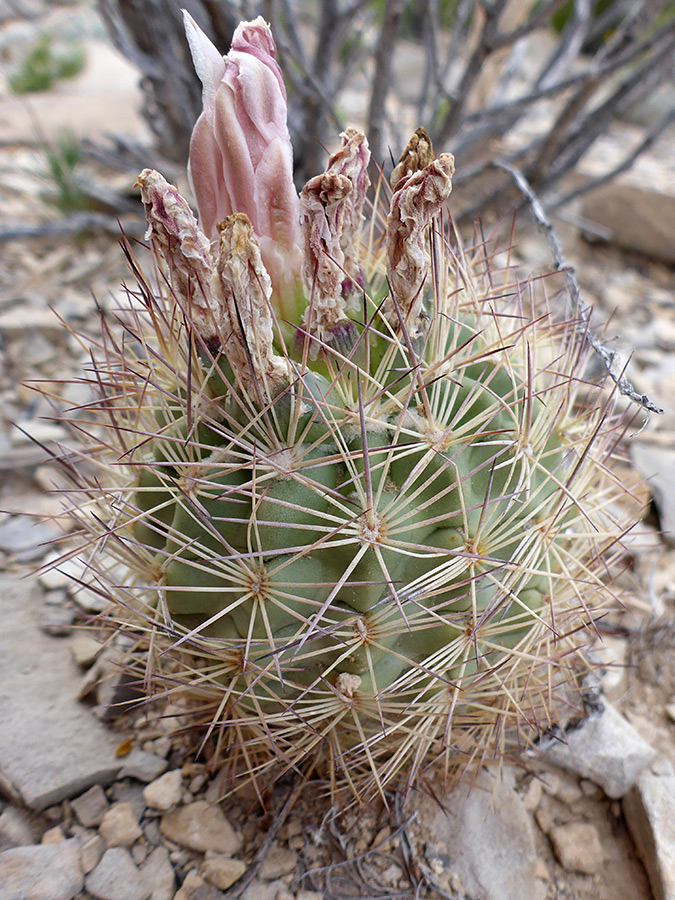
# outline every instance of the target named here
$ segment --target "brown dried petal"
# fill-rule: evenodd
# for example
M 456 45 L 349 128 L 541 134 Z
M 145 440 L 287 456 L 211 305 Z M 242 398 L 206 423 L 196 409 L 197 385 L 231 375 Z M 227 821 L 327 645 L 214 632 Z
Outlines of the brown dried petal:
M 234 213 L 218 225 L 219 245 L 211 291 L 218 302 L 218 329 L 223 341 L 223 348 L 235 375 L 250 398 L 267 401 L 273 394 L 275 387 L 289 379 L 290 371 L 287 361 L 273 352 L 274 329 L 270 303 L 272 288 L 270 278 L 262 262 L 260 248 L 253 234 L 251 222 L 244 213 Z
M 395 190 L 401 179 L 427 167 L 434 160 L 434 152 L 431 139 L 424 128 L 420 126 L 411 137 L 397 164 L 392 173 L 390 180 L 391 185 Z
M 345 175 L 326 172 L 311 179 L 302 190 L 300 198 L 304 244 L 304 260 L 303 275 L 310 302 L 304 317 L 304 325 L 309 332 L 324 341 L 334 328 L 348 321 L 344 312 L 344 299 L 342 293 L 342 283 L 344 279 L 344 254 L 341 244 L 344 220 L 352 212 L 349 199 L 353 189 L 351 180 Z
M 426 230 L 449 196 L 452 188 L 451 178 L 454 172 L 454 157 L 448 152 L 399 183 L 393 195 L 386 228 L 386 249 L 387 275 L 391 292 L 396 302 L 389 297 L 383 307 L 384 315 L 393 327 L 400 327 L 399 315 L 412 336 L 418 332 L 421 324 L 422 288 L 430 267 L 430 259 L 426 244 Z
M 342 147 L 329 158 L 326 173 L 347 176 L 352 184 L 352 189 L 347 202 L 347 209 L 343 219 L 340 243 L 344 256 L 344 269 L 355 278 L 360 274 L 357 257 L 358 243 L 363 221 L 363 210 L 369 184 L 368 167 L 370 160 L 370 152 L 365 134 L 352 127 L 348 127 L 340 136 L 342 140 Z
M 153 170 L 144 169 L 136 180 L 139 186 L 148 224 L 147 238 L 151 240 L 168 266 L 171 285 L 177 300 L 205 339 L 214 334 L 213 305 L 209 289 L 212 270 L 212 261 L 209 241 L 199 228 L 190 207 L 174 185 L 167 182 L 161 174 Z

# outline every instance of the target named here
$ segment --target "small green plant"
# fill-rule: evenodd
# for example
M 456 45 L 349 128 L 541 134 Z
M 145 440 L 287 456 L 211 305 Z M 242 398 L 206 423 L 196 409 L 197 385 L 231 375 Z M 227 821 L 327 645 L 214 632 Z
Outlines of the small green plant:
M 49 183 L 49 188 L 41 194 L 43 199 L 65 213 L 85 209 L 90 206 L 90 199 L 82 189 L 79 171 L 82 159 L 81 143 L 72 132 L 61 132 L 52 143 L 45 142 L 42 148 L 47 167 L 44 174 Z
M 8 83 L 11 91 L 17 94 L 31 93 L 48 90 L 56 81 L 75 76 L 84 68 L 86 57 L 83 49 L 71 41 L 58 48 L 51 35 L 42 33 L 27 50 L 17 71 L 9 76 Z

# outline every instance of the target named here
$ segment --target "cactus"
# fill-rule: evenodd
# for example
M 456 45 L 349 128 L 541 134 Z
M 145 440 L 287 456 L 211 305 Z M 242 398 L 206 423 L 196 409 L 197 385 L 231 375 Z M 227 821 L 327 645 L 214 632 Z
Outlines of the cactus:
M 348 128 L 325 169 L 296 194 L 292 187 L 283 88 L 269 28 L 260 19 L 241 26 L 224 60 L 190 20 L 187 31 L 205 92 L 205 110 L 192 138 L 190 175 L 200 212 L 199 224 L 176 188 L 148 169 L 139 178 L 154 263 L 153 277 L 143 275 L 129 243 L 125 246 L 138 286 L 129 309 L 94 348 L 96 400 L 91 406 L 91 453 L 99 466 L 76 493 L 87 565 L 111 601 L 110 618 L 134 637 L 134 657 L 150 693 L 182 701 L 187 721 L 203 726 L 214 760 L 252 778 L 260 790 L 281 773 L 316 766 L 333 792 L 367 799 L 403 784 L 441 776 L 450 781 L 481 762 L 517 750 L 580 707 L 580 687 L 595 616 L 613 600 L 602 579 L 622 528 L 612 517 L 621 487 L 609 468 L 620 418 L 612 413 L 612 397 L 584 380 L 585 345 L 577 321 L 558 321 L 546 310 L 545 279 L 522 279 L 506 252 L 496 257 L 485 240 L 464 248 L 446 211 L 454 165 L 450 153 L 436 157 L 422 129 L 414 134 L 388 184 L 380 176 L 367 203 L 369 157 L 365 135 Z M 242 135 L 226 142 L 219 133 L 222 118 L 237 116 Z M 275 106 L 260 128 L 253 120 L 261 105 L 258 90 Z

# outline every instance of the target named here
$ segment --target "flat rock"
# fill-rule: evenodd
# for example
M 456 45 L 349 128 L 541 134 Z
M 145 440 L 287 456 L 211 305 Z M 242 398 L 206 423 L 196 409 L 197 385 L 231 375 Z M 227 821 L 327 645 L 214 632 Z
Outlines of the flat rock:
M 96 900 L 146 900 L 150 897 L 151 891 L 149 886 L 127 850 L 121 847 L 115 847 L 107 850 L 98 864 L 87 876 L 85 880 L 86 889 Z
M 660 525 L 665 539 L 670 543 L 675 543 L 675 450 L 654 446 L 650 446 L 644 443 L 633 441 L 630 448 L 631 456 L 636 467 L 642 476 L 647 480 L 659 514 Z
M 160 827 L 162 834 L 170 840 L 182 846 L 199 852 L 214 851 L 231 855 L 237 852 L 241 846 L 241 838 L 237 835 L 219 807 L 204 801 L 198 801 L 176 809 L 162 816 Z
M 0 815 L 0 851 L 14 847 L 32 844 L 34 841 L 33 830 L 27 817 L 23 811 L 11 806 L 7 806 Z
M 158 778 L 166 769 L 168 764 L 166 760 L 152 753 L 148 753 L 142 750 L 135 748 L 122 760 L 123 764 L 119 774 L 120 778 L 130 777 L 145 782 L 151 782 Z
M 639 854 L 645 866 L 656 900 L 675 900 L 675 776 L 671 766 L 658 764 L 642 774 L 637 782 L 624 798 L 623 807 L 625 818 Z
M 0 655 L 6 673 L 13 674 L 0 680 L 0 708 L 2 712 L 2 727 L 0 731 L 0 774 L 30 808 L 39 810 L 80 794 L 91 785 L 110 783 L 123 764 L 114 756 L 118 741 L 92 714 L 90 710 L 75 700 L 79 685 L 79 674 L 68 654 L 60 644 L 42 633 L 36 625 L 41 603 L 32 581 L 3 576 L 0 586 L 0 614 L 3 624 L 0 634 Z
M 131 846 L 142 834 L 132 803 L 120 802 L 111 806 L 104 816 L 99 828 L 99 832 L 108 847 Z
M 273 845 L 267 854 L 260 867 L 259 875 L 260 879 L 272 881 L 295 871 L 297 867 L 297 855 L 293 850 L 277 845 Z
M 82 889 L 83 875 L 80 865 L 80 854 L 79 841 L 75 838 L 55 844 L 43 844 L 13 848 L 0 853 L 0 900 L 71 900 Z
M 665 135 L 660 142 L 636 160 L 629 170 L 585 195 L 582 204 L 582 216 L 606 229 L 611 240 L 618 245 L 662 260 L 671 264 L 675 261 L 675 244 L 672 239 L 675 229 L 675 167 L 672 151 L 672 141 Z M 581 165 L 584 177 L 595 176 L 607 171 L 627 154 L 626 148 L 638 144 L 645 132 L 625 125 L 604 135 L 594 144 L 593 151 L 585 155 Z
M 151 886 L 150 900 L 173 900 L 176 892 L 176 884 L 174 871 L 170 861 L 168 849 L 161 844 L 153 850 L 142 864 L 141 869 L 146 882 Z
M 226 890 L 238 880 L 247 871 L 247 865 L 241 860 L 228 857 L 221 854 L 207 856 L 200 868 L 199 873 L 206 882 L 221 890 Z
M 548 832 L 555 854 L 562 866 L 568 870 L 588 874 L 592 874 L 599 871 L 602 867 L 604 862 L 604 855 L 597 830 L 592 824 L 583 822 L 572 822 L 567 824 L 553 826 Z
M 561 740 L 550 740 L 541 746 L 540 751 L 543 758 L 582 777 L 587 778 L 599 785 L 609 798 L 622 798 L 639 777 L 641 773 L 655 758 L 656 752 L 620 714 L 611 705 L 606 704 L 603 710 L 590 715 L 577 727 L 568 731 Z
M 156 810 L 166 811 L 179 803 L 182 795 L 182 773 L 180 769 L 175 769 L 165 773 L 145 787 L 143 795 L 148 806 Z
M 71 801 L 71 805 L 81 825 L 88 828 L 100 825 L 105 815 L 109 808 L 109 804 L 104 792 L 100 785 L 95 785 L 79 797 Z
M 531 819 L 514 787 L 514 775 L 504 768 L 501 773 L 480 772 L 472 786 L 461 785 L 450 794 L 441 799 L 444 810 L 431 798 L 422 798 L 419 807 L 419 826 L 426 857 L 441 887 L 451 893 L 459 893 L 474 900 L 541 900 L 545 893 L 544 885 L 537 877 L 537 858 Z
M 16 561 L 22 563 L 35 561 L 46 555 L 50 550 L 49 543 L 58 539 L 61 535 L 59 529 L 51 525 L 37 521 L 29 516 L 13 515 L 0 522 L 0 549 L 13 555 Z

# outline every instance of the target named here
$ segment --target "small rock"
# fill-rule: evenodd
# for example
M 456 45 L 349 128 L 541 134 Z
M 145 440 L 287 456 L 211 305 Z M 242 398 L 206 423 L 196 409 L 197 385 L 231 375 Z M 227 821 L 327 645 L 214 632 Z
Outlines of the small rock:
M 0 815 L 0 851 L 15 847 L 33 844 L 34 841 L 33 830 L 25 814 L 20 810 L 11 806 L 7 806 Z
M 107 793 L 114 802 L 127 803 L 132 806 L 137 821 L 141 819 L 146 809 L 146 804 L 143 795 L 143 788 L 139 785 L 125 781 L 119 781 L 112 785 Z
M 60 826 L 54 826 L 43 833 L 41 840 L 41 844 L 55 844 L 64 842 L 66 839 L 63 831 Z
M 180 769 L 175 769 L 164 774 L 146 786 L 143 791 L 144 800 L 148 806 L 157 810 L 166 811 L 180 802 L 182 789 L 182 773 Z
M 50 550 L 48 543 L 57 540 L 61 535 L 60 530 L 46 523 L 37 522 L 31 517 L 20 515 L 13 515 L 0 522 L 0 549 L 7 553 L 11 553 L 16 561 L 22 563 L 32 562 L 45 556 Z
M 83 875 L 80 865 L 79 843 L 77 839 L 71 839 L 57 844 L 36 845 L 13 848 L 0 853 L 0 900 L 71 900 L 82 889 Z
M 323 900 L 323 896 L 320 892 L 316 891 L 308 890 L 301 890 L 297 895 L 296 900 Z
M 127 803 L 116 803 L 106 812 L 100 826 L 99 831 L 108 847 L 128 847 L 142 835 L 142 831 L 138 823 L 135 812 L 131 804 Z
M 75 701 L 78 677 L 69 657 L 57 643 L 40 632 L 36 625 L 40 604 L 38 593 L 30 582 L 6 577 L 0 596 L 0 617 L 4 626 L 0 630 L 0 657 L 6 670 L 14 673 L 11 679 L 0 679 L 0 709 L 3 715 L 0 730 L 0 777 L 10 784 L 28 807 L 40 810 L 82 793 L 94 783 L 105 784 L 113 780 L 120 767 L 120 761 L 115 758 L 115 738 L 92 716 L 90 710 Z
M 154 754 L 148 753 L 136 748 L 125 759 L 119 774 L 120 778 L 130 777 L 146 783 L 151 782 L 158 778 L 166 769 L 168 764 L 166 760 Z
M 97 655 L 101 649 L 101 645 L 96 640 L 84 633 L 78 632 L 74 636 L 70 646 L 71 653 L 76 664 L 83 669 L 88 668 L 95 662 Z
M 673 900 L 675 896 L 675 776 L 670 765 L 656 765 L 641 775 L 637 783 L 629 792 L 623 800 L 624 815 L 639 854 L 645 866 L 656 900 Z
M 99 834 L 94 835 L 82 845 L 81 854 L 81 862 L 82 868 L 85 874 L 91 872 L 99 863 L 105 851 L 105 844 L 103 839 Z
M 297 866 L 297 856 L 295 852 L 289 849 L 277 845 L 273 845 L 267 854 L 260 867 L 259 872 L 259 877 L 264 880 L 268 881 L 272 881 L 294 872 Z
M 222 892 L 213 886 L 208 884 L 193 870 L 188 873 L 181 888 L 175 896 L 174 900 L 223 900 L 224 896 Z
M 150 900 L 173 900 L 176 889 L 175 874 L 169 859 L 168 849 L 162 845 L 154 848 L 141 866 L 141 870 L 147 884 L 151 886 Z
M 158 756 L 162 758 L 166 758 L 171 750 L 172 743 L 170 737 L 165 735 L 156 739 L 152 742 L 153 748 L 152 752 L 153 752 Z
M 211 850 L 231 855 L 235 854 L 241 847 L 241 838 L 236 834 L 220 808 L 205 801 L 197 801 L 187 806 L 180 807 L 164 815 L 161 820 L 160 829 L 164 836 L 181 846 L 200 852 Z
M 255 878 L 247 887 L 242 895 L 241 900 L 293 900 L 293 896 L 288 890 L 283 881 L 263 882 Z
M 671 543 L 675 543 L 675 481 L 672 474 L 675 470 L 675 450 L 656 446 L 651 446 L 636 441 L 631 443 L 631 456 L 636 467 L 643 477 L 647 479 L 659 514 L 659 522 L 665 538 Z
M 138 842 L 131 847 L 131 854 L 134 861 L 137 866 L 141 866 L 148 856 L 149 850 L 147 844 Z
M 207 856 L 200 868 L 199 873 L 206 882 L 222 890 L 226 890 L 240 878 L 247 871 L 247 866 L 243 861 L 219 854 Z
M 567 732 L 562 740 L 551 740 L 540 748 L 543 758 L 598 784 L 610 798 L 621 798 L 637 780 L 641 773 L 654 759 L 656 752 L 611 705 L 607 704 L 601 712 L 591 714 L 576 728 Z
M 531 819 L 515 789 L 513 772 L 505 768 L 498 774 L 482 771 L 471 786 L 462 785 L 442 799 L 443 810 L 434 799 L 424 798 L 419 803 L 419 825 L 426 842 L 427 854 L 433 854 L 440 868 L 439 882 L 452 890 L 451 882 L 458 881 L 466 895 L 484 900 L 541 900 L 546 892 L 544 886 L 536 877 L 536 855 Z
M 147 900 L 150 896 L 151 892 L 142 874 L 134 863 L 128 850 L 121 847 L 114 847 L 107 850 L 98 865 L 86 876 L 85 883 L 86 890 L 98 900 Z
M 603 867 L 604 857 L 597 830 L 592 824 L 580 822 L 575 822 L 567 824 L 553 826 L 548 833 L 555 853 L 561 865 L 568 870 L 592 875 Z
M 62 637 L 71 635 L 75 619 L 75 614 L 73 609 L 69 607 L 50 604 L 45 604 L 42 609 L 40 619 L 40 627 L 44 633 L 53 637 Z
M 103 820 L 104 816 L 109 808 L 109 804 L 104 792 L 100 785 L 95 785 L 79 797 L 71 801 L 71 805 L 76 815 L 79 822 L 85 827 L 98 827 Z

